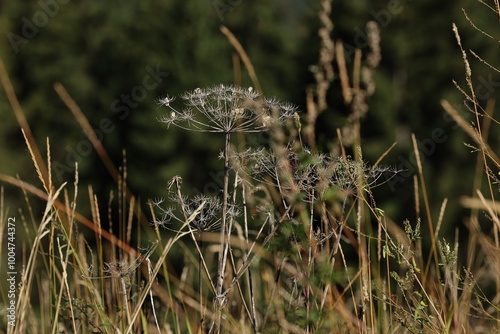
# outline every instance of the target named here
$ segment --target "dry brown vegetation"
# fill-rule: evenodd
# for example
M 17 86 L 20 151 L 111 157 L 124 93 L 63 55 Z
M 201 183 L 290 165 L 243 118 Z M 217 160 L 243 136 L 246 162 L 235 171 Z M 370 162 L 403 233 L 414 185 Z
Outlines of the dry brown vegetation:
M 346 67 L 341 42 L 331 41 L 330 1 L 323 1 L 320 36 L 323 42 L 315 71 L 316 89 L 307 92 L 308 103 L 305 116 L 300 117 L 292 105 L 263 96 L 249 57 L 228 29 L 222 29 L 255 82 L 256 89 L 220 85 L 188 92 L 178 102 L 167 96 L 158 101 L 169 109 L 162 122 L 189 130 L 218 133 L 226 139 L 221 151 L 221 170 L 224 176 L 223 193 L 187 196 L 182 187 L 182 175 L 171 177 L 165 199 L 150 200 L 145 213 L 127 186 L 126 158 L 121 168 L 115 167 L 82 113 L 61 84 L 54 88 L 80 123 L 117 184 L 116 195 L 104 200 L 93 195 L 92 187 L 81 189 L 76 168 L 75 179 L 55 185 L 51 177 L 51 144 L 48 138 L 42 152 L 34 139 L 3 64 L 0 69 L 1 82 L 23 133 L 42 186 L 24 183 L 20 177 L 0 175 L 2 182 L 1 232 L 8 237 L 7 218 L 16 215 L 16 233 L 27 237 L 16 239 L 18 279 L 14 326 L 6 326 L 4 316 L 0 322 L 8 333 L 429 333 L 479 333 L 500 331 L 500 205 L 498 201 L 500 160 L 487 141 L 489 130 L 500 125 L 493 116 L 494 100 L 483 106 L 477 102 L 468 58 L 475 57 L 496 72 L 500 71 L 461 44 L 458 28 L 452 25 L 464 60 L 467 87 L 456 86 L 464 95 L 466 105 L 475 118 L 472 126 L 444 99 L 441 105 L 470 137 L 473 154 L 477 159 L 476 182 L 471 186 L 472 196 L 461 200 L 471 212 L 465 223 L 469 232 L 466 250 L 457 240 L 445 240 L 439 232 L 448 200 L 443 200 L 440 212 L 431 212 L 416 136 L 412 136 L 418 170 L 414 177 L 415 221 L 393 222 L 377 204 L 371 189 L 381 186 L 400 171 L 381 165 L 391 145 L 377 162 L 364 162 L 360 133 L 363 116 L 369 111 L 368 98 L 376 91 L 373 76 L 380 60 L 379 35 L 376 23 L 368 22 L 370 46 L 366 54 L 357 49 L 352 71 Z M 339 76 L 345 106 L 350 109 L 349 125 L 336 130 L 336 146 L 331 152 L 319 152 L 315 140 L 315 123 L 319 114 L 328 110 L 327 97 L 332 76 Z M 4 191 L 22 191 L 26 200 L 15 212 L 3 206 Z M 32 201 L 46 202 L 44 213 L 32 212 Z M 7 309 L 9 288 L 2 283 L 0 298 Z M 91 213 L 78 212 L 81 200 L 90 203 Z M 6 259 L 6 238 L 1 238 L 0 259 Z M 487 194 L 478 190 L 481 182 L 487 182 Z M 107 207 L 108 217 L 101 217 L 101 207 Z M 101 227 L 104 220 L 110 220 L 108 231 Z M 498 2 L 491 15 L 500 15 Z M 422 234 L 421 223 L 430 233 Z M 89 199 L 80 195 L 88 190 Z M 481 30 L 485 38 L 494 38 Z

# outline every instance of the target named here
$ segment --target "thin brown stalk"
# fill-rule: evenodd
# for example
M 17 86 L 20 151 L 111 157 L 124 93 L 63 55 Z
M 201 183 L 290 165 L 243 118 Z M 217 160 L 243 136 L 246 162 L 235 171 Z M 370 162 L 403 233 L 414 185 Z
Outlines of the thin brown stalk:
M 477 190 L 477 194 L 483 206 L 487 211 L 490 217 L 495 224 L 498 230 L 499 229 L 500 231 L 500 219 L 498 213 L 498 212 L 495 207 L 490 205 L 483 195 L 480 190 Z
M 133 195 L 130 200 L 130 202 L 128 214 L 127 226 L 126 241 L 127 244 L 130 244 L 132 236 L 133 221 L 135 206 L 135 198 Z
M 255 88 L 260 92 L 262 92 L 262 88 L 260 84 L 254 68 L 252 63 L 246 52 L 243 47 L 238 40 L 234 35 L 226 26 L 222 25 L 220 28 L 221 32 L 226 36 L 228 40 L 238 53 L 246 68 Z
M 473 51 L 471 50 L 469 50 L 470 53 L 481 62 L 486 65 L 493 70 L 500 73 L 500 70 L 495 67 L 478 55 Z
M 155 281 L 155 279 L 167 256 L 170 250 L 175 243 L 181 238 L 190 232 L 180 232 L 184 229 L 196 218 L 203 208 L 205 204 L 204 200 L 200 205 L 188 218 L 184 223 L 175 236 L 169 239 L 153 270 L 149 280 L 137 300 L 135 310 L 131 316 L 131 321 L 125 331 L 126 334 L 132 333 L 132 327 L 140 313 L 142 309 L 142 306 L 150 291 Z
M 77 333 L 77 327 L 75 321 L 75 317 L 72 296 L 68 282 L 68 276 L 67 269 L 69 258 L 69 247 L 65 247 L 66 251 L 65 255 L 63 255 L 59 237 L 57 237 L 57 243 L 61 265 L 63 271 L 61 279 L 61 285 L 60 290 L 58 294 L 58 299 L 56 307 L 56 312 L 52 320 L 53 322 L 52 334 L 55 334 L 59 323 L 58 319 L 58 315 L 61 308 L 62 297 L 64 294 L 64 290 L 67 295 L 68 301 L 69 306 L 71 314 L 71 320 L 73 327 L 73 332 Z
M 472 27 L 482 34 L 496 41 L 496 42 L 500 42 L 500 41 L 476 26 L 470 18 L 464 8 L 462 8 L 462 11 L 466 19 Z M 497 1 L 499 0 L 494 0 Z
M 339 142 L 340 149 L 341 151 L 341 155 L 344 160 L 347 160 L 347 156 L 345 148 L 343 142 L 342 137 L 342 133 L 341 129 L 337 128 L 336 132 Z
M 33 244 L 31 250 L 27 263 L 24 268 L 25 276 L 24 274 L 21 280 L 21 288 L 19 292 L 19 303 L 17 304 L 16 313 L 18 316 L 16 320 L 16 329 L 23 333 L 25 329 L 29 306 L 31 289 L 33 288 L 33 280 L 36 270 L 35 271 L 36 260 L 41 243 L 41 240 L 50 232 L 47 228 L 55 217 L 55 213 L 53 210 L 54 201 L 59 195 L 62 189 L 66 185 L 65 183 L 59 188 L 49 194 L 46 206 Z
M 489 152 L 487 150 L 487 143 L 483 139 L 482 131 L 481 127 L 481 123 L 479 119 L 478 105 L 476 98 L 472 80 L 472 71 L 465 52 L 463 48 L 458 30 L 455 24 L 453 24 L 453 30 L 458 44 L 462 52 L 463 56 L 463 61 L 465 66 L 465 70 L 466 80 L 469 87 L 473 103 L 474 113 L 476 117 L 476 122 L 478 137 L 477 135 L 478 144 L 480 145 L 484 166 L 487 166 L 487 156 L 489 156 Z M 488 187 L 490 192 L 491 198 L 494 198 L 492 183 L 491 177 L 487 174 Z M 498 166 L 500 166 L 499 160 L 496 160 Z M 498 284 L 500 287 L 500 280 Z
M 373 165 L 371 169 L 373 171 L 389 153 L 397 144 L 397 142 L 394 142 L 377 160 Z
M 0 58 L 0 81 L 2 84 L 17 121 L 20 127 L 23 132 L 29 147 L 32 152 L 34 161 L 45 189 L 48 193 L 51 189 L 49 187 L 49 173 L 33 136 L 31 129 L 16 95 L 2 60 Z
M 135 251 L 132 247 L 128 245 L 105 230 L 101 229 L 93 222 L 88 219 L 77 212 L 75 212 L 74 215 L 75 219 L 87 227 L 91 229 L 95 232 L 99 234 L 110 242 L 124 250 L 125 252 L 130 253 Z M 4 174 L 0 174 L 0 180 L 7 183 L 11 184 L 21 189 L 23 189 L 35 195 L 43 200 L 48 201 L 50 200 L 49 196 L 46 193 L 32 185 L 12 177 Z M 64 213 L 69 214 L 67 211 L 66 205 L 61 202 L 57 199 L 54 199 L 53 202 L 54 207 Z
M 474 197 L 472 197 L 464 196 L 460 198 L 460 203 L 466 208 L 478 210 L 486 210 L 487 208 L 491 208 L 496 211 L 500 211 L 500 201 L 484 200 L 484 201 Z
M 498 0 L 494 0 L 496 12 L 498 17 L 499 23 L 500 21 L 500 1 Z
M 349 81 L 349 77 L 346 64 L 343 45 L 341 41 L 337 41 L 336 45 L 336 58 L 339 71 L 339 75 L 344 103 L 347 105 L 351 103 L 352 99 L 352 92 Z
M 55 83 L 54 88 L 56 92 L 71 112 L 81 127 L 84 131 L 87 137 L 95 150 L 103 162 L 110 174 L 116 182 L 118 182 L 119 172 L 113 163 L 106 150 L 103 146 L 101 142 L 93 129 L 93 128 L 83 113 L 80 108 L 67 91 L 61 83 Z
M 156 310 L 153 298 L 152 288 L 151 290 L 150 288 L 149 293 L 150 301 L 152 309 L 153 315 L 153 319 L 154 317 L 156 327 L 159 333 L 161 332 L 156 313 Z M 147 264 L 147 266 L 149 277 L 148 276 L 149 281 L 153 280 L 153 274 L 151 262 L 149 258 L 146 258 L 145 260 Z
M 418 179 L 417 175 L 413 175 L 414 192 L 415 210 L 415 214 L 417 219 L 421 219 L 420 206 L 420 199 L 419 190 Z
M 56 92 L 71 112 L 83 130 L 95 150 L 111 176 L 116 183 L 120 185 L 120 173 L 112 161 L 112 160 L 96 134 L 92 126 L 78 105 L 61 83 L 55 83 L 54 88 Z M 123 187 L 126 197 L 129 202 L 132 201 L 133 193 L 125 184 Z M 140 206 L 137 207 L 138 212 L 137 216 L 141 222 L 147 224 L 147 220 L 140 218 L 145 217 Z M 123 202 L 121 206 L 125 207 L 125 202 Z M 123 154 L 125 160 L 125 153 L 124 155 Z
M 434 257 L 435 265 L 438 265 L 438 256 L 436 247 L 435 230 L 432 218 L 426 185 L 424 176 L 423 169 L 420 157 L 420 153 L 415 135 L 412 132 L 412 139 L 414 151 L 415 156 L 416 156 L 418 172 L 420 184 L 422 188 L 422 194 L 424 202 L 428 224 L 429 230 L 429 234 L 431 238 L 431 252 L 430 257 Z M 428 260 L 424 273 L 423 281 L 425 286 L 426 281 L 429 273 L 430 267 L 432 261 Z M 437 272 L 439 273 L 439 269 Z
M 209 271 L 205 260 L 204 259 L 203 253 L 200 247 L 196 241 L 196 236 L 195 238 L 194 232 L 188 223 L 187 227 L 192 238 L 198 254 L 201 260 L 201 263 L 208 279 L 212 293 L 216 293 L 216 288 L 211 279 Z M 185 221 L 191 221 L 187 215 L 185 205 L 181 193 L 180 180 L 177 176 L 174 181 L 175 181 L 177 191 L 177 195 L 180 202 L 181 208 Z M 202 235 L 200 233 L 200 241 L 203 241 Z
M 120 276 L 119 281 L 120 279 L 121 289 L 122 289 L 121 292 L 125 309 L 126 316 L 127 322 L 128 324 L 132 325 L 132 322 L 130 316 L 130 309 L 128 299 L 127 289 L 125 280 L 125 276 Z
M 437 241 L 438 237 L 438 236 L 441 226 L 444 216 L 444 212 L 446 208 L 448 200 L 449 199 L 445 198 L 442 203 L 441 208 L 439 214 L 438 220 L 435 232 L 435 238 Z
M 252 325 L 255 331 L 257 331 L 257 316 L 256 311 L 254 290 L 253 286 L 252 271 L 250 266 L 248 269 L 247 282 L 249 289 L 249 295 L 251 306 L 251 317 Z M 249 244 L 248 216 L 246 197 L 247 191 L 244 182 L 242 184 L 242 199 L 244 219 L 244 236 L 247 247 Z M 248 253 L 244 250 L 243 254 L 246 259 L 248 257 Z
M 353 68 L 353 88 L 352 90 L 353 94 L 357 94 L 360 90 L 361 66 L 362 55 L 362 51 L 358 48 L 356 48 L 355 51 L 354 55 Z
M 229 161 L 230 133 L 226 133 L 224 151 L 224 180 L 223 197 L 222 218 L 220 231 L 219 252 L 217 270 L 216 288 L 215 292 L 214 303 L 217 313 L 217 321 L 215 322 L 214 333 L 218 334 L 220 332 L 222 316 L 222 310 L 227 303 L 226 294 L 223 294 L 223 289 L 228 251 L 230 234 L 230 229 L 228 229 L 227 213 L 229 197 L 229 171 L 230 173 Z

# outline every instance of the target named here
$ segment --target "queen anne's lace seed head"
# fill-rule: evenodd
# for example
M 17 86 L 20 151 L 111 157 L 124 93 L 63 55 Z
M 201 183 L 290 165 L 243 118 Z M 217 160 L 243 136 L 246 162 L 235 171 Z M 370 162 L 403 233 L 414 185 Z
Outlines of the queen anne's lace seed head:
M 190 223 L 190 227 L 195 230 L 200 232 L 215 231 L 219 229 L 221 221 L 222 203 L 219 197 L 202 195 L 197 195 L 189 199 L 183 196 L 180 199 L 176 196 L 172 196 L 171 201 L 175 203 L 178 208 L 170 207 L 164 208 L 160 206 L 164 199 L 157 199 L 151 202 L 160 212 L 160 216 L 152 223 L 165 229 L 175 231 L 173 227 L 173 223 L 183 224 L 185 220 L 182 211 L 185 210 L 185 215 L 188 217 L 197 211 L 202 203 L 204 203 L 203 208 L 199 211 L 194 219 Z M 227 217 L 237 218 L 241 213 L 240 209 L 237 205 L 229 204 L 227 210 Z
M 232 155 L 233 164 L 236 164 L 238 169 L 244 172 L 258 182 L 268 184 L 279 187 L 283 191 L 296 189 L 305 195 L 305 201 L 313 201 L 329 189 L 335 189 L 347 196 L 355 194 L 358 188 L 372 188 L 380 185 L 394 177 L 398 171 L 392 168 L 379 166 L 373 167 L 364 162 L 359 162 L 350 158 L 336 157 L 324 154 L 311 153 L 308 149 L 303 149 L 298 153 L 290 149 L 286 153 L 286 159 L 279 159 L 274 153 L 264 149 L 250 150 Z M 284 170 L 288 170 L 292 178 L 292 183 L 282 179 Z
M 170 98 L 168 95 L 167 96 L 159 99 L 158 102 L 159 105 L 167 106 L 167 107 L 171 105 L 169 104 L 175 100 L 175 97 Z
M 184 101 L 186 108 L 178 111 L 171 104 L 175 98 L 166 97 L 159 99 L 158 103 L 171 109 L 170 114 L 165 115 L 159 120 L 168 126 L 173 125 L 184 129 L 205 132 L 219 132 L 223 133 L 244 132 L 259 132 L 267 130 L 273 124 L 282 123 L 288 119 L 293 119 L 296 109 L 293 105 L 281 102 L 274 98 L 264 99 L 260 93 L 254 91 L 251 87 L 246 89 L 231 85 L 218 85 L 204 89 L 197 88 L 193 91 L 184 93 L 181 97 Z

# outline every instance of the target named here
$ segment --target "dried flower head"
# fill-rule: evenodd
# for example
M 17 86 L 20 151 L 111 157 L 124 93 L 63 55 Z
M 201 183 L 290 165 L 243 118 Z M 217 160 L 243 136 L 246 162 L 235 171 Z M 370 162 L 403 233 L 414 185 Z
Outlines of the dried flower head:
M 163 116 L 160 121 L 167 124 L 167 126 L 174 125 L 183 129 L 204 132 L 219 132 L 223 133 L 244 132 L 262 132 L 275 122 L 282 122 L 287 119 L 293 118 L 296 109 L 293 105 L 281 102 L 275 99 L 264 99 L 260 93 L 254 91 L 251 87 L 247 89 L 231 85 L 219 85 L 204 89 L 198 88 L 180 96 L 184 100 L 185 108 L 179 111 L 170 104 L 175 100 L 168 96 L 159 99 L 158 104 L 165 106 L 171 110 L 169 114 Z
M 298 153 L 288 148 L 285 159 L 279 159 L 274 153 L 264 149 L 259 150 L 248 150 L 241 153 L 233 154 L 232 160 L 237 166 L 238 170 L 242 170 L 256 181 L 279 187 L 282 191 L 294 189 L 304 193 L 306 201 L 311 201 L 329 189 L 337 189 L 348 195 L 355 194 L 355 190 L 361 187 L 372 188 L 386 182 L 398 172 L 390 167 L 373 167 L 364 162 L 357 162 L 348 157 L 334 157 L 323 154 L 314 154 L 305 149 Z M 284 169 L 290 173 L 292 183 L 284 181 L 283 176 Z
M 222 203 L 219 197 L 202 195 L 197 195 L 192 198 L 184 198 L 172 197 L 171 201 L 175 203 L 177 208 L 171 206 L 164 208 L 159 205 L 164 201 L 156 200 L 151 204 L 155 205 L 160 212 L 161 217 L 156 220 L 152 223 L 169 230 L 175 230 L 169 227 L 173 222 L 177 221 L 178 223 L 183 224 L 185 220 L 184 216 L 182 213 L 183 209 L 187 218 L 191 216 L 200 206 L 204 201 L 205 203 L 202 209 L 190 223 L 190 227 L 200 232 L 214 231 L 219 229 L 221 222 Z M 227 213 L 228 217 L 236 217 L 240 215 L 240 209 L 235 205 L 228 205 Z

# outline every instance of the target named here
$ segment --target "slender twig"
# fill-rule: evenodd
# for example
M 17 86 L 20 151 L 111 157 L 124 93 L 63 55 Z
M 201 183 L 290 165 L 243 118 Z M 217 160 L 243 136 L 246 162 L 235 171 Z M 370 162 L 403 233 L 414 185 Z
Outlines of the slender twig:
M 255 299 L 253 285 L 252 272 L 251 267 L 248 267 L 247 273 L 249 290 L 249 295 L 251 306 L 251 320 L 254 331 L 257 331 L 257 321 L 256 312 Z M 246 192 L 245 185 L 246 184 L 242 183 L 242 199 L 244 219 L 244 235 L 247 246 L 249 245 L 248 222 L 248 218 L 246 198 Z M 247 258 L 249 253 L 244 249 L 244 257 Z
M 0 81 L 2 84 L 5 92 L 19 125 L 25 136 L 28 146 L 32 152 L 32 156 L 36 167 L 40 174 L 39 175 L 44 186 L 47 192 L 51 191 L 49 183 L 49 172 L 44 162 L 41 154 L 36 143 L 28 122 L 13 88 L 6 69 L 2 60 L 0 58 Z
M 144 289 L 142 294 L 138 298 L 135 310 L 131 317 L 131 321 L 125 332 L 127 334 L 132 332 L 132 328 L 133 324 L 137 318 L 141 310 L 142 305 L 147 297 L 148 293 L 151 289 L 157 275 L 168 253 L 174 244 L 181 238 L 190 232 L 182 232 L 199 214 L 207 202 L 202 202 L 196 210 L 190 215 L 181 228 L 174 237 L 169 240 L 163 250 L 156 265 L 153 270 L 152 274 L 149 281 L 146 285 Z
M 223 34 L 227 37 L 229 41 L 237 51 L 246 68 L 253 83 L 258 91 L 262 92 L 262 89 L 252 63 L 246 52 L 241 44 L 230 30 L 226 26 L 221 26 L 220 29 Z
M 161 332 L 157 317 L 153 297 L 152 290 L 149 290 L 150 301 L 151 303 L 153 315 L 158 332 L 159 333 Z M 149 260 L 149 256 L 146 260 L 148 271 L 149 277 L 149 281 L 154 280 L 153 275 L 152 267 L 150 259 Z
M 228 192 L 229 184 L 229 155 L 230 133 L 226 133 L 224 151 L 224 180 L 223 199 L 222 218 L 220 234 L 220 242 L 218 266 L 217 270 L 216 293 L 214 301 L 214 305 L 217 311 L 217 320 L 215 326 L 215 333 L 220 333 L 220 323 L 222 315 L 222 309 L 225 305 L 227 301 L 225 295 L 222 294 L 225 274 L 225 269 L 227 257 L 228 244 L 228 240 L 230 233 L 227 229 L 227 216 L 228 200 L 229 196 Z

